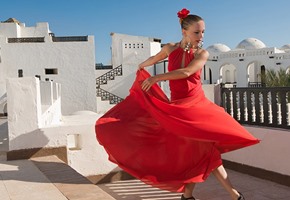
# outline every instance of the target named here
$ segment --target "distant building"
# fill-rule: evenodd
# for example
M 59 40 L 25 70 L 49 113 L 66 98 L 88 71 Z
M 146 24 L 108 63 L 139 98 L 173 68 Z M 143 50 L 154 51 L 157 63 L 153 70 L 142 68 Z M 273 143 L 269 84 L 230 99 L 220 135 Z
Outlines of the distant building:
M 261 41 L 255 38 L 249 38 L 240 42 L 235 49 L 231 49 L 227 46 L 223 44 L 213 44 L 206 49 L 209 51 L 210 55 L 203 72 L 203 79 L 204 83 L 211 84 L 221 83 L 224 84 L 234 85 L 238 87 L 250 87 L 252 86 L 257 87 L 263 85 L 263 81 L 261 77 L 265 72 L 266 70 L 273 69 L 277 69 L 281 68 L 286 70 L 286 71 L 290 72 L 290 45 L 285 45 L 280 48 L 272 47 L 268 47 Z
M 81 110 L 87 110 L 96 111 L 95 67 L 95 48 L 93 36 L 79 36 L 57 37 L 50 31 L 48 23 L 38 23 L 32 27 L 26 27 L 25 24 L 13 18 L 9 19 L 0 23 L 0 113 L 6 112 L 6 79 L 10 78 L 38 76 L 41 80 L 54 81 L 61 84 L 62 88 L 62 113 L 69 114 Z
M 206 48 L 210 54 L 207 62 L 203 69 L 201 78 L 204 85 L 211 84 L 222 84 L 228 87 L 259 87 L 264 85 L 262 78 L 267 69 L 277 69 L 282 68 L 290 72 L 290 45 L 285 45 L 280 48 L 272 47 L 268 47 L 260 40 L 253 38 L 249 38 L 240 42 L 235 49 L 231 49 L 227 46 L 223 44 L 213 44 Z M 130 86 L 134 80 L 136 71 L 139 63 L 160 51 L 163 45 L 159 39 L 137 36 L 133 36 L 124 34 L 112 33 L 112 64 L 114 69 L 103 70 L 101 66 L 96 72 L 97 82 L 99 82 L 97 89 L 100 98 L 98 98 L 98 110 L 103 111 L 111 107 L 102 100 L 110 100 L 114 105 L 114 102 L 118 103 L 120 100 L 128 95 Z M 153 66 L 146 69 L 152 74 L 157 74 L 167 72 L 167 59 Z M 160 85 L 167 95 L 170 93 L 168 83 L 166 82 L 159 82 Z
M 139 36 L 135 36 L 117 33 L 111 33 L 112 43 L 111 50 L 112 48 L 112 63 L 113 69 L 106 69 L 98 64 L 96 72 L 97 81 L 97 112 L 105 112 L 128 95 L 130 87 L 135 79 L 139 64 L 149 57 L 158 53 L 161 49 L 161 39 Z M 153 67 L 149 67 L 148 70 L 153 74 Z

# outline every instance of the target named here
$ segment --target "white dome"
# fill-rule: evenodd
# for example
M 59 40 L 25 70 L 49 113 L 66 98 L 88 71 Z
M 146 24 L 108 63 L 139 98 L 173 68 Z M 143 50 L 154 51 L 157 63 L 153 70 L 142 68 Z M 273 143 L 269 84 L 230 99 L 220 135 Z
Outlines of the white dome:
M 209 53 L 215 53 L 226 52 L 231 50 L 229 47 L 223 44 L 217 43 L 219 44 L 214 44 L 210 46 L 206 49 Z
M 265 48 L 266 46 L 263 42 L 255 38 L 250 38 L 246 39 L 240 42 L 236 48 L 239 49 L 256 49 Z
M 290 44 L 287 44 L 283 46 L 279 49 L 284 50 L 290 50 Z

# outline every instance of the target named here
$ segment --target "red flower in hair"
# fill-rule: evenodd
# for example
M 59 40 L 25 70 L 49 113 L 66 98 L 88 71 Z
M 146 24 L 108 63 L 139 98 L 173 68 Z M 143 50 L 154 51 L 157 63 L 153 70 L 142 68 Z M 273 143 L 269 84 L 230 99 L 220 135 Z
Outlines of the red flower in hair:
M 190 11 L 185 8 L 182 9 L 182 10 L 177 13 L 178 17 L 181 19 L 183 19 L 187 17 L 190 12 Z

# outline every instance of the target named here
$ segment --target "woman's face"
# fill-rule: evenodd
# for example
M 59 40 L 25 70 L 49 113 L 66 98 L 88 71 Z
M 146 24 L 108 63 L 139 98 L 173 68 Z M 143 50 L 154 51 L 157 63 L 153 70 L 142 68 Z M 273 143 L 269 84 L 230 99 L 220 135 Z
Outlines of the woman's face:
M 183 29 L 182 30 L 183 35 L 186 41 L 191 43 L 193 48 L 197 48 L 199 43 L 201 43 L 203 39 L 204 35 L 205 28 L 205 24 L 204 21 L 198 21 L 200 22 L 195 22 L 190 25 L 187 30 Z

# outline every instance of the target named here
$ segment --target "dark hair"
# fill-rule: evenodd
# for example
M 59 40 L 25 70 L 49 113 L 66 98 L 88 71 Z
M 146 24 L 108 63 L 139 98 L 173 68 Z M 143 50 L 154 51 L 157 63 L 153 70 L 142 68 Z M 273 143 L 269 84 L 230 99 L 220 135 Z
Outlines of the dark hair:
M 201 16 L 195 15 L 189 14 L 191 15 L 189 15 L 181 20 L 180 19 L 181 28 L 187 30 L 190 25 L 195 22 L 203 21 L 203 18 L 199 17 Z

